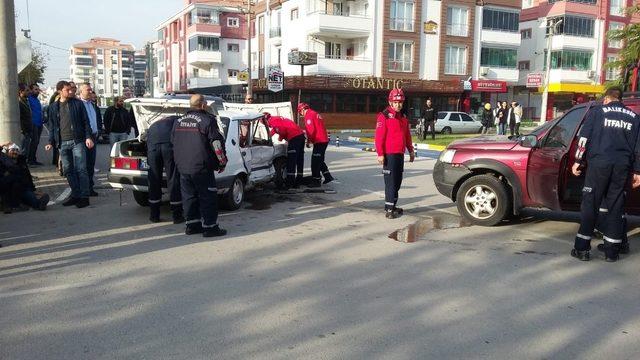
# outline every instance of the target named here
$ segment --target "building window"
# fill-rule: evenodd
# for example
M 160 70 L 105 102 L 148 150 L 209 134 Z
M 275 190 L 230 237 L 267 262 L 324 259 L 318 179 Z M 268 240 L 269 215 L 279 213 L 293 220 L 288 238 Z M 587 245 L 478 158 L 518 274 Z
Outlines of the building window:
M 227 27 L 239 27 L 239 18 L 234 17 L 231 17 L 227 18 Z
M 556 20 L 563 19 L 563 22 L 557 26 L 557 34 L 562 34 L 574 36 L 584 37 L 588 37 L 593 38 L 594 34 L 595 20 L 591 18 L 584 17 L 578 16 L 566 15 L 562 17 L 558 17 L 549 20 L 547 28 L 548 33 L 550 26 L 550 21 L 553 20 L 558 21 Z
M 606 74 L 606 80 L 609 81 L 618 80 L 620 77 L 620 69 L 618 68 L 611 68 L 607 67 Z M 608 55 L 607 58 L 607 63 L 611 63 L 612 62 L 617 61 L 617 57 L 613 55 Z
M 624 24 L 620 23 L 612 22 L 610 22 L 609 27 L 609 31 L 621 30 L 624 28 Z M 622 40 L 609 40 L 609 47 L 618 49 L 622 48 L 623 43 Z
M 525 9 L 533 7 L 533 0 L 523 0 L 522 4 L 522 8 Z
M 616 16 L 624 16 L 624 9 L 626 1 L 627 0 L 610 0 L 610 14 Z
M 517 62 L 517 50 L 515 49 L 484 48 L 481 48 L 481 66 L 487 66 L 499 68 L 516 68 Z
M 103 65 L 104 63 L 103 59 L 97 59 L 96 62 L 97 60 L 97 65 Z
M 235 69 L 228 69 L 228 77 L 237 78 L 238 74 L 239 71 Z
M 312 108 L 320 113 L 324 113 L 333 112 L 333 95 L 325 93 L 306 93 L 302 92 L 302 98 L 303 102 L 307 103 Z
M 118 60 L 116 59 L 112 59 L 112 65 L 117 65 L 118 64 Z
M 84 66 L 93 66 L 93 59 L 89 58 L 76 58 L 75 61 L 75 65 Z
M 259 18 L 258 16 L 258 33 L 260 34 L 264 34 L 264 16 L 260 16 Z
M 104 84 L 104 80 L 102 79 L 98 79 L 98 84 L 100 85 Z
M 97 73 L 98 75 L 102 75 L 104 72 L 104 70 L 102 69 L 97 69 Z
M 219 13 L 217 10 L 198 8 L 191 11 L 191 16 L 190 18 L 191 24 L 212 24 L 216 25 L 219 24 Z
M 325 58 L 332 59 L 339 59 L 343 56 L 341 56 L 342 50 L 342 44 L 339 43 L 325 42 Z
M 82 55 L 89 55 L 89 49 L 85 48 L 83 48 L 82 51 Z
M 519 27 L 519 13 L 515 12 L 502 10 L 487 8 L 485 7 L 483 10 L 483 29 L 490 30 L 502 31 L 511 32 L 517 32 Z
M 235 43 L 228 43 L 227 46 L 227 51 L 230 52 L 239 52 L 239 44 Z
M 466 8 L 451 6 L 447 8 L 447 35 L 464 37 L 468 36 L 468 9 Z
M 259 51 L 259 59 L 258 57 L 259 63 L 259 69 L 263 69 L 265 66 L 265 62 L 264 51 Z
M 160 49 L 162 50 L 158 50 L 157 54 L 158 62 L 159 63 L 161 64 L 164 63 L 164 50 Z
M 413 43 L 409 42 L 390 42 L 389 47 L 389 71 L 402 72 L 412 72 L 412 57 Z
M 400 31 L 413 31 L 414 6 L 414 2 L 411 0 L 391 0 L 390 19 L 390 29 Z
M 362 113 L 366 112 L 366 104 L 367 96 L 363 96 L 354 94 L 346 94 L 342 95 L 336 96 L 336 112 L 355 113 Z
M 532 29 L 525 29 L 520 31 L 521 35 L 521 40 L 527 39 L 531 39 L 532 35 Z
M 113 55 L 117 55 L 118 53 L 118 51 L 114 49 L 115 50 L 111 50 L 111 54 Z
M 163 41 L 164 39 L 164 29 L 160 29 L 162 30 L 158 30 L 157 37 L 157 38 L 159 41 Z
M 565 50 L 561 51 L 551 51 L 551 69 L 559 69 L 579 71 L 584 71 L 591 70 L 593 53 L 594 52 L 571 50 Z M 546 49 L 545 51 L 545 57 L 546 55 Z
M 195 36 L 190 38 L 189 39 L 189 52 L 196 51 L 219 51 L 219 38 L 211 36 Z
M 530 61 L 520 61 L 518 64 L 518 70 L 530 70 Z
M 103 55 L 103 49 L 97 49 L 96 51 L 97 55 Z
M 465 75 L 467 66 L 467 51 L 466 47 L 451 45 L 447 45 L 445 51 L 445 74 L 452 75 Z
M 290 19 L 293 20 L 298 19 L 298 15 L 299 13 L 298 8 L 295 8 L 291 10 L 290 15 Z
M 118 70 L 115 70 L 115 69 L 110 72 L 114 75 L 118 74 Z

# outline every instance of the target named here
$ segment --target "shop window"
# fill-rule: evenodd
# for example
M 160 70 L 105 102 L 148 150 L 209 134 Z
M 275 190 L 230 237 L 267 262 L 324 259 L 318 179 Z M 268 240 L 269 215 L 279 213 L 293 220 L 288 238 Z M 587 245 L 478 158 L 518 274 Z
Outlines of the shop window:
M 372 95 L 371 97 L 370 95 L 370 100 L 368 112 L 373 113 L 377 113 L 383 111 L 388 105 L 388 99 L 387 95 L 377 95 L 379 96 Z
M 333 112 L 333 94 L 318 93 L 314 93 L 304 94 L 304 92 L 302 97 L 303 101 L 309 104 L 311 108 L 321 113 L 326 112 Z
M 337 94 L 336 97 L 336 112 L 357 113 L 362 113 L 366 111 L 366 96 L 359 95 L 355 94 Z

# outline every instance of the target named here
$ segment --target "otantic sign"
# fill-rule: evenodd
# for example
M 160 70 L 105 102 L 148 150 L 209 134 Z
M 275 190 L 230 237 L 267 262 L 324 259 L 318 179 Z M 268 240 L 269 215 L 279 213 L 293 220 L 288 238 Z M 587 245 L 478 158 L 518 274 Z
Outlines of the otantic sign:
M 276 92 L 282 91 L 284 87 L 284 73 L 277 67 L 273 67 L 269 69 L 267 81 L 267 87 L 269 91 Z
M 526 86 L 528 88 L 537 88 L 542 86 L 543 84 L 543 74 L 539 73 L 531 73 L 527 75 Z

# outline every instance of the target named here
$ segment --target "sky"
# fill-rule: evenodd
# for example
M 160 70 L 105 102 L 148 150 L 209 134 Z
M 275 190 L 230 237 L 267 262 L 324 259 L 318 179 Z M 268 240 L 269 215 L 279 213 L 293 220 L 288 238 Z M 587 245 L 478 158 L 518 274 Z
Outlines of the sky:
M 119 39 L 122 43 L 132 45 L 137 49 L 143 48 L 147 41 L 154 41 L 157 37 L 156 27 L 179 11 L 184 7 L 184 0 L 24 0 L 13 0 L 15 5 L 17 30 L 30 28 L 32 40 L 52 45 L 44 46 L 33 42 L 32 45 L 39 48 L 48 54 L 45 76 L 45 86 L 54 86 L 57 81 L 69 78 L 69 49 L 73 44 L 87 41 L 94 37 L 103 37 Z

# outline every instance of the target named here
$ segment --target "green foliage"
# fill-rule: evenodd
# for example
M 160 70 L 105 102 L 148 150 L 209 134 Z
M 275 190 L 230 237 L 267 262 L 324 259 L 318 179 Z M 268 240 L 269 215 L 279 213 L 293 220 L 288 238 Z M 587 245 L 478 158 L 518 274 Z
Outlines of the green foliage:
M 609 69 L 619 69 L 623 72 L 627 67 L 631 67 L 637 64 L 640 59 L 640 23 L 632 23 L 619 30 L 608 31 L 607 36 L 609 40 L 616 40 L 624 42 L 624 46 L 620 51 L 616 61 L 609 62 L 605 65 Z M 615 86 L 619 86 L 625 88 L 624 80 L 621 76 L 619 80 L 605 82 L 607 88 Z M 640 5 L 636 5 L 627 9 L 626 11 L 629 16 L 640 14 Z
M 44 83 L 44 72 L 47 66 L 47 54 L 39 48 L 33 48 L 32 59 L 31 63 L 24 68 L 18 75 L 18 80 L 20 83 L 24 83 L 28 85 L 35 83 L 41 84 Z

